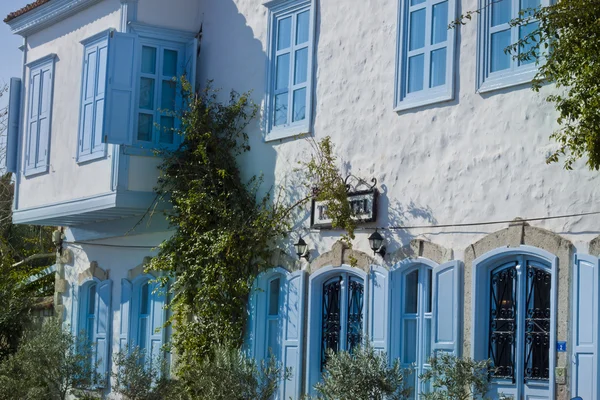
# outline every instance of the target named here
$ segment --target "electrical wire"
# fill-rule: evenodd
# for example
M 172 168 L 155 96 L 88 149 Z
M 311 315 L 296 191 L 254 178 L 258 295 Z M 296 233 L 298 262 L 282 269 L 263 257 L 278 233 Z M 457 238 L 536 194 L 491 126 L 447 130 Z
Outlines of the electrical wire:
M 143 249 L 154 249 L 158 247 L 159 245 L 150 246 L 134 245 L 125 245 L 109 244 L 99 243 L 80 241 L 63 241 L 64 245 L 65 244 L 86 245 L 104 247 L 122 248 Z

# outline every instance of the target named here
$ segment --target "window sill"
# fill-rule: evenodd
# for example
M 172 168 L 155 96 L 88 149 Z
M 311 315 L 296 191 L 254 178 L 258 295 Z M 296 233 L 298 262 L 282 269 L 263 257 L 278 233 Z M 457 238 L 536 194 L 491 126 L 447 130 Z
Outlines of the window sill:
M 79 155 L 77 159 L 77 163 L 80 165 L 86 164 L 97 160 L 105 158 L 107 154 L 106 147 L 105 145 L 105 147 L 102 151 L 94 153 L 82 155 Z
M 48 173 L 49 169 L 47 165 L 45 166 L 27 170 L 24 171 L 23 174 L 26 177 L 32 177 L 43 174 Z
M 401 101 L 397 103 L 394 109 L 395 112 L 399 112 L 434 104 L 450 101 L 454 99 L 453 93 L 443 92 L 442 93 L 438 93 L 427 96 L 422 96 L 409 98 L 405 98 Z
M 489 76 L 479 87 L 476 93 L 486 93 L 494 91 L 530 83 L 534 78 L 537 73 L 537 68 L 510 74 L 506 74 L 498 76 Z
M 273 129 L 265 135 L 265 142 L 269 142 L 277 140 L 295 137 L 311 133 L 307 123 L 301 125 L 293 125 L 285 127 Z

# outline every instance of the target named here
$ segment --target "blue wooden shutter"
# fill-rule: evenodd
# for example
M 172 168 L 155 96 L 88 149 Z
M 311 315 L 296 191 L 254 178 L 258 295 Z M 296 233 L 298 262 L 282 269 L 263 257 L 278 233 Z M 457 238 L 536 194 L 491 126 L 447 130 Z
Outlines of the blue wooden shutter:
M 197 59 L 198 39 L 194 38 L 189 42 L 186 47 L 185 61 L 185 70 L 186 78 L 189 82 L 191 86 L 192 91 L 195 92 L 195 86 L 197 67 Z
M 151 309 L 150 322 L 150 328 L 149 337 L 147 341 L 149 354 L 155 360 L 163 355 L 162 350 L 164 334 L 164 327 L 166 311 L 164 308 L 165 304 L 165 288 L 162 288 L 158 282 L 150 283 L 149 291 L 151 291 L 150 298 Z
M 573 292 L 575 298 L 573 304 L 573 353 L 572 374 L 573 378 L 572 391 L 572 396 L 580 396 L 584 399 L 597 399 L 598 363 L 598 333 L 599 323 L 598 308 L 599 272 L 600 264 L 597 258 L 587 255 L 577 254 L 575 261 Z
M 105 146 L 103 141 L 104 109 L 107 82 L 108 42 L 104 41 L 98 44 L 97 51 L 98 62 L 97 67 L 97 74 L 94 103 L 94 126 L 92 142 L 92 153 L 104 152 Z
M 138 75 L 137 52 L 137 36 L 132 34 L 112 32 L 109 37 L 108 54 L 108 77 L 104 118 L 104 142 L 122 145 L 128 145 L 132 143 L 136 80 Z
M 376 350 L 388 353 L 389 329 L 390 322 L 389 313 L 389 295 L 390 291 L 389 276 L 389 272 L 386 268 L 379 266 L 372 266 L 369 279 L 368 322 L 369 337 L 373 346 Z
M 112 280 L 107 280 L 98 284 L 97 290 L 96 313 L 96 326 L 94 338 L 95 356 L 95 361 L 97 364 L 97 372 L 99 376 L 106 384 L 108 381 L 108 369 L 110 362 L 111 315 L 112 317 L 111 308 Z
M 261 279 L 263 275 L 259 275 L 254 282 L 248 305 L 248 321 L 245 341 L 245 345 L 248 357 L 250 357 L 258 360 L 262 358 L 262 354 L 258 348 L 263 341 L 257 339 L 263 337 L 261 332 L 264 328 L 261 329 L 261 323 L 264 327 L 264 315 L 261 316 L 261 312 L 266 306 L 261 308 L 261 304 L 264 304 L 263 298 L 266 297 L 266 292 L 264 289 L 264 279 Z
M 462 294 L 462 287 L 463 283 L 462 274 L 462 264 L 458 261 L 452 261 L 433 268 L 433 283 L 432 287 L 433 293 L 432 327 L 432 356 L 437 356 L 437 353 L 441 351 L 452 353 L 456 356 L 460 356 L 462 347 L 461 338 L 463 301 Z
M 31 70 L 29 85 L 28 101 L 27 130 L 27 139 L 25 157 L 25 171 L 34 170 L 36 165 L 39 129 L 39 115 L 42 73 L 41 69 Z
M 130 314 L 132 295 L 132 283 L 126 279 L 122 279 L 121 284 L 120 318 L 119 333 L 119 351 L 123 353 L 127 352 L 130 346 L 129 339 Z
M 35 167 L 39 172 L 47 170 L 48 162 L 50 140 L 50 133 L 52 98 L 52 91 L 53 71 L 52 64 L 46 64 L 41 71 L 42 76 L 41 79 L 41 97 L 38 120 L 39 127 L 38 148 L 37 158 Z
M 94 109 L 95 91 L 97 75 L 98 58 L 98 47 L 95 45 L 85 49 L 84 70 L 81 107 L 80 129 L 79 144 L 79 156 L 83 156 L 91 154 L 92 150 L 92 134 L 94 126 Z
M 6 171 L 8 172 L 17 173 L 17 168 L 18 150 L 20 118 L 21 102 L 21 79 L 17 78 L 11 78 L 10 82 L 9 97 L 7 133 L 6 154 Z
M 283 283 L 284 291 L 284 304 L 282 312 L 283 322 L 282 349 L 282 357 L 281 361 L 284 368 L 291 368 L 292 375 L 290 380 L 283 381 L 280 386 L 280 399 L 299 399 L 301 395 L 303 348 L 304 324 L 305 295 L 306 275 L 304 271 L 297 271 L 287 276 L 287 281 Z

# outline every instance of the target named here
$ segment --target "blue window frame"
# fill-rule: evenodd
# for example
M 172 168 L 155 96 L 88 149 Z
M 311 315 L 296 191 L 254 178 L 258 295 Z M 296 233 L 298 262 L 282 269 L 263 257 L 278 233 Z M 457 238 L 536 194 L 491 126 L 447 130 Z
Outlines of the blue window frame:
M 479 19 L 478 78 L 478 92 L 484 92 L 530 82 L 538 70 L 534 59 L 518 60 L 514 54 L 506 51 L 507 47 L 526 37 L 538 27 L 538 22 L 532 22 L 525 26 L 510 26 L 510 21 L 536 8 L 549 5 L 549 0 L 500 0 L 492 2 L 488 0 L 480 0 L 480 6 L 483 10 Z M 518 52 L 525 52 L 529 50 L 527 45 Z
M 105 98 L 107 83 L 108 41 L 108 33 L 104 32 L 82 42 L 84 46 L 84 53 L 81 98 L 80 120 L 77 158 L 78 162 L 84 162 L 106 157 L 106 145 L 103 141 L 104 112 Z
M 166 320 L 165 300 L 166 296 L 165 289 L 160 286 L 160 284 L 154 281 L 154 277 L 146 275 L 142 275 L 132 282 L 132 297 L 130 317 L 131 329 L 130 345 L 138 348 L 146 355 L 146 359 L 155 361 L 165 357 L 162 347 L 167 339 L 167 331 L 163 326 Z M 121 298 L 122 303 L 128 303 L 129 299 L 125 295 Z M 127 342 L 130 339 L 125 338 Z
M 266 123 L 266 140 L 274 140 L 309 132 L 311 122 L 313 69 L 312 65 L 314 36 L 313 31 L 314 8 L 311 1 L 304 0 L 291 2 L 273 1 L 267 4 L 270 10 L 269 37 L 269 63 L 267 85 L 267 102 L 265 119 Z
M 454 77 L 455 29 L 448 29 L 448 25 L 456 18 L 456 0 L 399 0 L 398 33 L 397 52 L 395 109 L 399 111 L 434 103 L 452 100 L 454 96 Z
M 180 108 L 182 100 L 178 92 L 177 78 L 185 73 L 184 63 L 185 45 L 158 40 L 140 39 L 140 63 L 139 68 L 137 114 L 136 120 L 135 141 L 138 145 L 150 144 L 154 147 L 172 147 L 178 143 L 178 138 L 174 132 L 177 122 L 174 112 Z
M 24 175 L 26 176 L 48 172 L 52 115 L 53 103 L 52 105 L 54 74 L 55 55 L 53 54 L 29 64 L 29 81 L 27 119 L 27 133 L 26 137 Z

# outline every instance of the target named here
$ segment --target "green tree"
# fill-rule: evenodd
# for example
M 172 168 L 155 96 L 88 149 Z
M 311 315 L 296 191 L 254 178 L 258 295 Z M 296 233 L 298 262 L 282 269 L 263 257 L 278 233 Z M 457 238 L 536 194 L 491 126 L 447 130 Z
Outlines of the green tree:
M 0 400 L 18 399 L 37 400 L 65 400 L 69 394 L 77 395 L 77 388 L 90 389 L 95 385 L 103 383 L 96 374 L 92 361 L 91 345 L 83 340 L 77 341 L 70 333 L 63 330 L 61 324 L 58 320 L 51 320 L 44 324 L 41 329 L 32 331 L 28 333 L 16 353 L 10 356 L 0 364 Z
M 594 171 L 600 169 L 600 89 L 598 85 L 600 80 L 600 3 L 596 0 L 559 0 L 548 6 L 523 10 L 518 17 L 509 23 L 513 26 L 524 26 L 534 22 L 538 22 L 538 27 L 529 34 L 507 48 L 506 52 L 519 59 L 536 60 L 539 68 L 532 85 L 534 91 L 539 91 L 545 83 L 550 82 L 556 84 L 557 90 L 547 97 L 547 101 L 553 103 L 558 113 L 557 121 L 560 126 L 551 136 L 560 146 L 547 159 L 547 163 L 558 162 L 563 156 L 565 169 L 572 169 L 574 161 L 587 157 L 587 166 Z M 486 0 L 483 8 L 463 14 L 451 27 L 461 24 L 499 0 Z
M 323 381 L 314 386 L 322 399 L 329 400 L 381 400 L 385 399 L 396 400 L 407 399 L 410 394 L 410 389 L 406 387 L 405 376 L 411 372 L 401 368 L 399 360 L 395 360 L 391 366 L 388 363 L 386 354 L 377 351 L 368 343 L 362 347 L 354 349 L 352 353 L 341 351 L 337 353 L 329 353 L 323 376 Z

